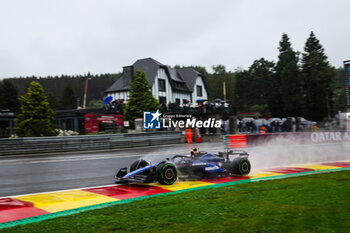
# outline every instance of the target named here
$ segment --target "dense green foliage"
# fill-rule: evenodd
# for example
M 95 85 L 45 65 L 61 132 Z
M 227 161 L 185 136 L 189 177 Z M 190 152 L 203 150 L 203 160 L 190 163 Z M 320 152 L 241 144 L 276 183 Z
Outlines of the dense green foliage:
M 254 61 L 252 65 L 246 70 L 239 69 L 234 72 L 226 71 L 224 66 L 220 65 L 213 67 L 214 73 L 212 74 L 208 73 L 205 68 L 199 67 L 203 74 L 209 88 L 209 99 L 223 98 L 222 84 L 225 80 L 229 98 L 234 100 L 231 103 L 233 109 L 237 112 L 258 112 L 267 117 L 271 116 L 275 117 L 302 116 L 311 120 L 319 120 L 328 119 L 340 110 L 344 112 L 346 102 L 344 82 L 344 69 L 341 68 L 337 70 L 330 66 L 322 46 L 319 41 L 312 31 L 306 42 L 301 61 L 299 58 L 300 53 L 293 50 L 290 40 L 287 34 L 283 34 L 278 48 L 279 52 L 278 60 L 276 64 L 263 58 Z
M 143 118 L 143 111 L 155 111 L 160 108 L 158 101 L 153 97 L 150 86 L 146 77 L 145 73 L 137 70 L 136 73 L 135 80 L 132 82 L 130 90 L 129 100 L 125 108 L 124 116 L 126 120 L 130 121 L 131 125 L 133 125 L 136 118 Z
M 280 100 L 274 96 L 278 93 L 275 89 L 276 84 L 276 80 L 274 72 L 275 66 L 274 62 L 265 60 L 266 59 L 262 58 L 254 61 L 252 65 L 248 70 L 240 71 L 236 73 L 236 90 L 235 101 L 237 104 L 237 111 L 242 112 L 253 111 L 257 109 L 260 109 L 264 115 L 278 115 L 277 111 L 280 105 L 276 101 Z
M 103 101 L 104 100 L 91 100 L 88 104 L 88 108 L 103 108 L 105 105 Z
M 211 85 L 208 85 L 208 92 L 211 93 L 221 93 L 214 97 L 216 98 L 225 99 L 223 91 L 223 84 L 225 81 L 226 89 L 226 99 L 232 100 L 234 98 L 233 93 L 234 95 L 234 87 L 235 83 L 234 82 L 234 78 L 232 77 L 232 73 L 228 71 L 226 71 L 226 67 L 222 65 L 217 65 L 212 67 L 213 71 L 214 71 L 212 75 L 210 77 L 210 81 Z
M 54 124 L 53 111 L 49 103 L 42 87 L 38 82 L 32 81 L 29 86 L 25 94 L 19 98 L 21 105 L 21 112 L 17 115 L 17 119 L 15 119 L 15 125 L 14 129 L 16 134 L 21 137 L 27 137 L 50 136 L 54 136 L 58 134 L 54 128 Z
M 301 73 L 303 85 L 302 84 L 303 92 L 305 99 L 305 115 L 313 119 L 319 119 L 320 116 L 330 118 L 333 107 L 333 99 L 332 101 L 333 94 L 331 87 L 335 80 L 336 73 L 334 68 L 330 66 L 327 60 L 327 56 L 325 55 L 324 50 L 318 39 L 315 36 L 313 32 L 312 32 L 307 40 L 302 57 L 301 66 Z
M 79 101 L 81 107 L 83 103 L 83 99 L 85 82 L 86 77 L 92 77 L 89 81 L 87 97 L 87 104 L 92 100 L 103 100 L 105 96 L 105 90 L 109 87 L 120 77 L 120 73 L 117 74 L 111 74 L 91 75 L 93 74 L 71 76 L 67 75 L 43 77 L 37 77 L 15 78 L 7 79 L 18 89 L 20 96 L 24 93 L 30 82 L 35 81 L 40 83 L 43 87 L 51 103 L 54 110 L 65 109 L 72 107 L 72 106 L 62 104 L 62 100 L 64 95 L 64 91 L 68 84 L 73 90 L 75 100 L 70 103 L 70 104 L 74 103 L 75 107 Z
M 133 202 L 59 218 L 4 229 L 0 232 L 117 232 L 235 232 L 239 231 L 250 232 L 348 232 L 350 225 L 349 205 L 350 201 L 350 171 L 313 175 L 295 178 L 247 183 L 231 186 L 194 191 L 159 197 L 155 197 Z
M 17 88 L 13 85 L 11 81 L 7 80 L 2 80 L 4 81 L 0 82 L 0 111 L 3 110 L 9 110 L 13 112 L 18 112 L 19 110 L 18 92 Z
M 64 109 L 75 109 L 77 106 L 77 100 L 75 95 L 74 92 L 73 87 L 72 89 L 71 85 L 67 84 L 63 91 L 61 102 L 62 105 Z
M 304 113 L 300 109 L 303 104 L 303 96 L 301 90 L 302 84 L 300 78 L 300 73 L 298 64 L 299 60 L 298 55 L 292 48 L 287 34 L 283 34 L 279 45 L 279 49 L 280 53 L 278 57 L 278 61 L 276 67 L 276 85 L 278 92 L 276 96 L 279 100 L 279 104 L 280 110 L 278 115 L 285 117 L 293 116 L 296 117 L 300 116 Z

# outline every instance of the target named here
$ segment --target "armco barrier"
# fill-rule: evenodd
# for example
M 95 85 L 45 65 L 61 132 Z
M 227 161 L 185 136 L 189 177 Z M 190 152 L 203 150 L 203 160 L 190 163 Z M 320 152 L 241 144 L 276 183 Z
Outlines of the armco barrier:
M 183 142 L 183 136 L 181 132 L 174 132 L 170 131 L 168 132 L 154 132 L 140 133 L 118 134 L 95 135 L 75 136 L 53 137 L 41 137 L 33 138 L 35 137 L 8 139 L 0 139 L 0 155 L 24 154 L 57 152 L 78 151 L 113 149 L 131 147 L 170 144 Z
M 292 132 L 288 133 L 279 133 L 257 134 L 235 135 L 224 135 L 224 142 L 227 148 L 240 148 L 257 146 L 266 145 L 280 145 L 303 144 L 314 144 L 325 143 L 346 142 L 350 142 L 350 132 Z M 246 140 L 246 144 L 244 144 L 244 137 Z

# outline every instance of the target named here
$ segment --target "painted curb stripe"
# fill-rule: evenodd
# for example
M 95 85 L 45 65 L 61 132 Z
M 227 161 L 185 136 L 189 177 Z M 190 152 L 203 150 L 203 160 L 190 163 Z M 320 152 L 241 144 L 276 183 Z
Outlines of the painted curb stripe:
M 114 185 L 116 186 L 94 188 L 84 189 L 82 190 L 86 191 L 99 194 L 104 195 L 115 198 L 121 200 L 139 197 L 144 196 L 153 195 L 166 192 L 170 192 L 170 190 L 168 190 L 158 187 L 143 185 L 135 185 L 131 186 L 123 185 Z
M 72 209 L 74 209 L 90 205 L 100 204 L 102 203 L 115 201 L 117 199 L 103 195 L 81 190 L 72 190 L 70 191 L 63 191 L 50 194 L 39 194 L 23 196 L 16 198 L 20 200 L 33 203 L 35 207 L 39 208 L 48 212 L 57 212 Z
M 127 199 L 108 202 L 81 207 L 79 208 L 69 209 L 62 211 L 40 215 L 8 222 L 0 223 L 0 229 L 8 227 L 16 226 L 22 224 L 32 223 L 63 216 L 65 216 L 89 210 L 92 210 L 114 205 L 120 204 L 129 203 L 136 200 L 141 200 L 152 197 L 164 196 L 167 195 L 181 193 L 196 190 L 200 190 L 204 189 L 222 187 L 245 183 L 262 181 L 279 179 L 309 175 L 333 172 L 346 170 L 350 170 L 350 167 L 343 167 L 331 168 L 329 167 L 324 170 L 318 170 L 306 172 L 302 172 L 262 177 L 250 179 L 244 179 L 232 181 L 221 183 L 217 183 L 205 185 L 190 187 L 186 189 L 181 189 L 173 191 L 160 193 L 132 198 Z

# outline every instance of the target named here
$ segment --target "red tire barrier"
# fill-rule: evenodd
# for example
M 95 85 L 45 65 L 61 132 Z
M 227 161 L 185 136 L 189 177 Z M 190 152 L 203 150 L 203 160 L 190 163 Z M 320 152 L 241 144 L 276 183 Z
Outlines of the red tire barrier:
M 247 147 L 247 139 L 245 134 L 241 134 L 243 135 L 230 135 L 229 138 L 229 147 L 232 148 L 243 148 Z

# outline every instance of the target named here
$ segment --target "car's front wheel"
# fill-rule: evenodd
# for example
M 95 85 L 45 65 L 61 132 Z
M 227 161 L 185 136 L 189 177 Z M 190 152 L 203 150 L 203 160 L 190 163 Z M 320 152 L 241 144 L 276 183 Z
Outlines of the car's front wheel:
M 177 179 L 177 170 L 175 166 L 173 164 L 169 163 L 164 163 L 166 164 L 160 164 L 162 165 L 158 166 L 156 171 L 157 173 L 157 179 L 160 184 L 169 185 L 173 184 Z

